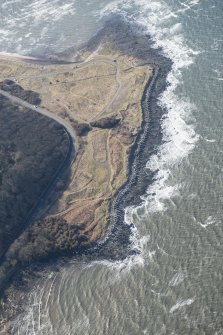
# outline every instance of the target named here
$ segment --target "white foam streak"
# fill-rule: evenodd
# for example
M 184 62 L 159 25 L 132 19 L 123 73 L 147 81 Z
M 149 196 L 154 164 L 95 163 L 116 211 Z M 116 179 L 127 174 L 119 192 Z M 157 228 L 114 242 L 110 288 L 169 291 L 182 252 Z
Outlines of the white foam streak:
M 178 13 L 171 10 L 163 0 L 121 0 L 112 2 L 101 11 L 101 16 L 109 15 L 112 13 L 117 13 L 130 22 L 137 23 L 145 34 L 150 34 L 156 48 L 162 48 L 164 54 L 173 61 L 173 68 L 167 79 L 169 85 L 165 91 L 159 98 L 159 105 L 168 111 L 162 121 L 163 143 L 160 147 L 157 154 L 153 155 L 147 164 L 146 168 L 154 172 L 158 171 L 154 182 L 148 189 L 146 193 L 142 198 L 142 207 L 146 216 L 150 212 L 162 211 L 166 209 L 166 200 L 179 194 L 179 185 L 170 182 L 173 167 L 177 166 L 193 149 L 198 139 L 198 136 L 189 121 L 189 117 L 195 108 L 186 98 L 179 98 L 176 92 L 182 80 L 182 70 L 190 66 L 193 62 L 197 52 L 189 48 L 186 43 L 183 33 L 183 27 L 178 17 Z M 100 266 L 105 266 L 114 270 L 116 275 L 130 271 L 134 266 L 144 266 L 146 261 L 153 262 L 155 251 L 146 251 L 145 245 L 149 244 L 149 236 L 141 236 L 136 226 L 132 227 L 132 249 L 138 252 L 138 253 L 127 258 L 123 261 L 111 262 L 113 261 L 99 261 L 93 262 L 85 267 Z M 51 2 L 43 0 L 40 1 L 32 0 L 29 6 L 30 11 L 25 11 L 30 19 L 35 19 L 36 24 L 43 20 L 59 21 L 63 15 L 67 15 L 72 14 L 73 8 L 71 5 L 74 1 L 66 1 L 67 5 L 59 6 L 57 0 Z M 190 305 L 194 302 L 195 298 L 184 300 L 180 300 L 170 308 L 170 314 L 183 307 Z M 138 215 L 138 208 L 127 208 L 125 212 L 126 225 L 134 223 L 133 214 Z M 183 279 L 183 275 L 177 274 L 170 282 L 170 286 L 177 286 Z M 12 18 L 7 22 L 12 27 L 19 23 L 22 23 L 22 16 L 17 18 Z M 199 0 L 190 0 L 185 3 L 187 11 L 198 4 Z M 33 320 L 33 314 L 27 315 L 26 325 L 30 330 L 30 320 Z M 43 326 L 48 327 L 47 321 L 43 321 L 36 334 L 40 334 Z M 34 298 L 34 305 L 40 306 L 42 300 L 35 302 Z M 182 10 L 185 9 L 184 3 L 182 3 Z M 31 330 L 28 334 L 35 334 Z M 42 37 L 44 37 L 44 31 L 42 31 Z M 3 36 L 8 36 L 6 32 Z M 209 220 L 206 224 L 211 224 Z M 46 29 L 50 26 L 46 25 Z
M 146 251 L 145 245 L 149 242 L 150 236 L 146 236 L 140 237 L 137 229 L 134 225 L 132 228 L 131 241 L 131 249 L 137 253 L 128 257 L 123 260 L 117 261 L 111 261 L 105 260 L 99 261 L 95 261 L 88 264 L 84 267 L 87 268 L 97 266 L 104 266 L 108 268 L 108 269 L 115 270 L 115 273 L 118 279 L 120 274 L 123 274 L 127 272 L 127 273 L 137 266 L 137 267 L 141 267 L 145 265 L 146 259 L 151 262 L 155 252 L 156 251 L 149 252 L 145 255 L 145 249 Z
M 171 307 L 170 312 L 171 313 L 175 312 L 176 310 L 180 309 L 185 306 L 191 305 L 195 300 L 195 298 L 190 298 L 192 299 L 183 300 L 179 300 L 175 305 Z
M 202 221 L 197 222 L 202 226 L 202 227 L 206 229 L 209 225 L 215 225 L 220 223 L 220 221 L 218 219 L 211 216 L 209 216 L 206 220 L 202 222 Z
M 27 301 L 26 310 L 24 314 L 20 315 L 14 320 L 13 324 L 12 335 L 22 334 L 33 335 L 53 334 L 50 319 L 49 311 L 47 303 L 46 304 L 44 300 L 46 295 L 49 297 L 56 278 L 56 276 L 52 275 L 46 281 L 45 285 L 42 287 L 38 287 L 31 292 Z M 51 288 L 47 292 L 48 286 L 49 284 Z
M 1 29 L 0 40 L 6 51 L 15 50 L 15 44 L 17 45 L 16 52 L 26 54 L 34 51 L 38 45 L 46 47 L 46 41 L 47 39 L 49 44 L 49 39 L 55 28 L 54 24 L 57 24 L 76 12 L 75 5 L 76 0 L 34 0 L 28 1 L 15 0 L 11 1 L 4 1 L 3 5 L 1 6 L 2 10 L 0 14 Z M 54 42 L 57 43 L 58 47 L 62 47 L 57 42 L 54 36 Z M 21 47 L 18 47 L 18 41 L 21 42 Z M 5 26 L 9 30 L 3 30 Z M 29 49 L 25 50 L 25 44 Z M 51 34 L 47 35 L 48 30 Z M 25 34 L 29 31 L 29 35 Z M 44 22 L 44 28 L 42 27 Z
M 179 185 L 170 185 L 171 169 L 180 163 L 193 149 L 198 139 L 198 136 L 189 121 L 190 116 L 196 107 L 189 102 L 186 98 L 179 98 L 176 92 L 182 81 L 182 70 L 193 64 L 194 58 L 199 52 L 193 50 L 188 47 L 183 34 L 183 27 L 176 13 L 163 1 L 158 1 L 132 0 L 130 1 L 115 1 L 103 10 L 102 14 L 105 15 L 114 12 L 120 14 L 126 19 L 138 24 L 144 32 L 150 35 L 154 43 L 154 48 L 162 48 L 164 54 L 173 61 L 173 67 L 167 78 L 169 85 L 163 94 L 159 97 L 159 103 L 161 107 L 168 111 L 162 121 L 163 144 L 161 145 L 157 154 L 153 155 L 147 164 L 146 168 L 154 172 L 158 171 L 156 175 L 155 181 L 149 188 L 146 195 L 142 197 L 143 205 L 146 209 L 145 212 L 162 211 L 165 209 L 165 200 L 178 194 Z M 187 7 L 191 7 L 198 4 L 198 0 L 193 0 L 186 3 Z M 130 4 L 136 8 L 133 15 L 129 10 Z M 137 213 L 133 208 L 132 213 Z M 130 213 L 130 208 L 127 213 Z
M 184 277 L 183 273 L 179 272 L 180 273 L 176 273 L 171 280 L 169 284 L 169 286 L 173 286 L 174 287 L 178 285 L 182 282 L 183 282 L 184 278 Z

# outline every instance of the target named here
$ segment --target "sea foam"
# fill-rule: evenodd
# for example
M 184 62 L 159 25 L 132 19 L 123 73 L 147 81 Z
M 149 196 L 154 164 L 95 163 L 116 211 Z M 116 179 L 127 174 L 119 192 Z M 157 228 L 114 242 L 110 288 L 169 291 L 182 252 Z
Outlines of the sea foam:
M 13 51 L 14 52 L 25 55 L 33 53 L 36 47 L 41 47 L 46 48 L 50 41 L 49 37 L 53 32 L 57 24 L 58 24 L 68 17 L 75 14 L 76 10 L 75 6 L 76 0 L 32 0 L 28 1 L 14 0 L 3 1 L 1 5 L 0 20 L 0 40 L 3 50 L 9 52 Z M 60 31 L 54 39 L 54 45 L 61 46 L 59 41 L 55 40 L 61 33 Z M 6 31 L 4 27 L 8 27 Z M 21 45 L 17 45 L 19 41 Z M 27 31 L 30 33 L 27 35 Z
M 171 307 L 170 312 L 171 313 L 175 312 L 177 310 L 182 308 L 182 307 L 191 305 L 195 300 L 195 298 L 190 298 L 192 299 L 180 300 L 176 303 L 176 304 Z
M 190 121 L 190 115 L 197 108 L 185 97 L 179 97 L 176 92 L 177 89 L 182 82 L 182 70 L 186 68 L 192 64 L 198 52 L 188 47 L 183 34 L 183 27 L 176 12 L 169 7 L 164 1 L 158 1 L 133 0 L 129 1 L 114 1 L 102 10 L 101 16 L 108 15 L 115 13 L 121 15 L 124 19 L 137 24 L 142 32 L 151 36 L 154 48 L 161 48 L 164 55 L 171 59 L 173 63 L 173 67 L 167 78 L 168 85 L 166 89 L 159 98 L 159 105 L 167 111 L 161 122 L 163 142 L 159 148 L 157 153 L 152 156 L 147 163 L 146 168 L 155 173 L 155 179 L 153 184 L 149 186 L 147 192 L 142 198 L 143 204 L 147 212 L 162 211 L 165 209 L 165 200 L 179 193 L 179 185 L 176 184 L 172 185 L 169 182 L 171 175 L 172 168 L 181 162 L 193 149 L 199 137 L 196 133 L 193 126 Z M 197 0 L 193 0 L 186 3 L 189 8 L 193 7 L 200 2 Z M 130 218 L 130 210 L 128 207 L 126 217 Z M 136 213 L 136 208 L 131 209 Z M 182 9 L 185 7 L 182 3 Z

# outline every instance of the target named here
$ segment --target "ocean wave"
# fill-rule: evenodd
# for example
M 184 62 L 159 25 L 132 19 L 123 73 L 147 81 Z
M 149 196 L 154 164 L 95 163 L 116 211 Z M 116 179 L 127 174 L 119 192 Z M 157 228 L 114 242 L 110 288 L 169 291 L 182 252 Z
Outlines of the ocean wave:
M 198 221 L 198 225 L 199 223 L 202 227 L 206 229 L 209 225 L 216 225 L 220 223 L 220 219 L 219 221 L 218 219 L 213 217 L 214 216 L 209 216 L 206 220 L 202 221 Z
M 58 32 L 55 37 L 55 24 L 60 23 L 68 17 L 75 14 L 76 10 L 75 6 L 76 0 L 33 0 L 29 1 L 25 0 L 4 0 L 1 5 L 0 22 L 0 27 L 1 37 L 0 35 L 1 48 L 8 52 L 16 52 L 24 55 L 30 53 L 34 52 L 37 47 L 46 48 L 50 42 L 50 35 L 54 36 L 54 45 L 60 46 L 56 39 L 61 37 L 62 32 Z M 7 30 L 3 29 L 7 26 Z M 20 44 L 18 47 L 18 40 Z M 49 30 L 51 33 L 48 35 Z
M 182 83 L 182 70 L 193 64 L 194 59 L 199 52 L 191 49 L 186 42 L 183 33 L 183 28 L 178 15 L 176 11 L 172 10 L 164 1 L 158 1 L 132 0 L 130 1 L 114 1 L 102 10 L 101 16 L 111 15 L 112 13 L 121 15 L 124 19 L 135 24 L 140 28 L 142 33 L 149 34 L 153 42 L 153 47 L 162 50 L 163 54 L 172 60 L 173 64 L 172 70 L 168 75 L 167 80 L 168 84 L 166 89 L 159 98 L 159 105 L 163 108 L 168 111 L 162 119 L 162 129 L 163 141 L 162 145 L 158 148 L 158 152 L 151 157 L 147 164 L 146 168 L 155 173 L 155 180 L 153 184 L 149 186 L 146 195 L 142 196 L 143 206 L 147 212 L 163 211 L 165 208 L 165 200 L 175 195 L 179 194 L 179 185 L 170 185 L 170 180 L 172 168 L 181 162 L 193 149 L 199 137 L 196 133 L 192 123 L 190 121 L 190 117 L 196 108 L 186 97 L 179 97 L 176 92 L 179 87 Z M 199 0 L 191 0 L 186 2 L 186 5 L 190 8 L 198 4 Z M 132 208 L 132 212 L 137 213 L 137 208 Z M 127 211 L 129 216 L 130 210 L 128 207 Z M 185 4 L 181 3 L 183 8 Z
M 176 273 L 170 281 L 169 284 L 169 286 L 173 286 L 173 287 L 177 286 L 181 283 L 183 282 L 184 278 L 184 274 L 180 272 L 178 273 Z
M 30 19 L 32 24 L 35 24 L 39 22 L 43 23 L 44 20 L 49 20 L 53 22 L 60 20 L 64 16 L 70 14 L 75 14 L 75 9 L 74 5 L 76 0 L 50 0 L 52 1 L 44 0 L 39 0 L 23 1 L 21 4 L 21 0 L 16 0 L 18 1 L 12 0 L 14 1 L 4 1 L 2 5 L 3 10 L 1 14 L 3 20 L 9 20 L 9 27 L 14 27 L 16 22 L 20 24 L 25 23 Z M 4 14 L 7 12 L 7 15 Z
M 118 279 L 120 274 L 122 274 L 130 272 L 133 268 L 138 267 L 143 267 L 145 264 L 146 260 L 152 261 L 153 256 L 155 251 L 149 252 L 147 250 L 147 255 L 145 249 L 146 251 L 145 245 L 149 242 L 150 238 L 150 236 L 149 235 L 140 237 L 138 231 L 138 230 L 133 224 L 131 227 L 131 235 L 130 240 L 131 246 L 131 250 L 136 252 L 134 254 L 127 257 L 123 260 L 114 261 L 106 260 L 93 261 L 84 265 L 84 268 L 87 268 L 97 266 L 104 266 L 108 268 L 108 269 L 115 270 L 115 275 Z
M 192 299 L 180 300 L 176 303 L 176 304 L 171 307 L 170 312 L 171 313 L 175 312 L 177 310 L 182 308 L 182 307 L 191 305 L 195 300 L 195 298 L 190 298 Z

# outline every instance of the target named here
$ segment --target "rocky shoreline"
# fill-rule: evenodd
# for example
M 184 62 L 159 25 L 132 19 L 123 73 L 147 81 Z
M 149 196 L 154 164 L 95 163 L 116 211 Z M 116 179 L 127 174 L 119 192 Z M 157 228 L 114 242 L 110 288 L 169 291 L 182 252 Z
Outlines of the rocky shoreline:
M 121 260 L 136 252 L 131 247 L 131 241 L 132 227 L 124 222 L 125 208 L 129 206 L 136 206 L 140 204 L 140 196 L 144 194 L 149 185 L 153 182 L 153 175 L 148 173 L 145 169 L 146 163 L 162 142 L 161 118 L 166 112 L 158 105 L 158 96 L 166 89 L 166 78 L 171 68 L 171 61 L 164 57 L 159 50 L 153 49 L 149 37 L 134 33 L 132 29 L 122 22 L 114 24 L 107 24 L 106 28 L 99 33 L 90 43 L 87 47 L 95 48 L 101 39 L 110 32 L 110 37 L 114 42 L 118 50 L 138 57 L 142 64 L 153 64 L 153 75 L 146 85 L 141 102 L 142 116 L 142 126 L 130 151 L 129 158 L 129 167 L 128 180 L 117 192 L 114 198 L 110 204 L 110 219 L 105 236 L 100 240 L 88 246 L 80 248 L 75 252 L 71 253 L 72 257 L 82 260 L 83 258 L 88 261 L 105 259 L 114 260 Z M 9 296 L 13 297 L 13 307 L 7 301 L 3 306 L 5 309 L 5 318 L 13 319 L 18 313 L 23 311 L 23 305 L 26 295 L 30 290 L 40 279 L 46 268 L 51 270 L 67 260 L 65 255 L 65 259 L 55 262 L 53 258 L 46 263 L 41 263 L 34 265 L 28 270 L 19 275 L 17 273 L 16 283 L 9 293 Z M 134 43 L 140 39 L 140 43 Z M 127 43 L 120 43 L 124 40 Z
M 146 164 L 152 155 L 156 153 L 159 147 L 162 143 L 162 136 L 161 121 L 166 112 L 159 104 L 158 100 L 160 95 L 165 91 L 167 84 L 167 75 L 171 70 L 172 62 L 162 54 L 162 50 L 153 49 L 151 40 L 149 36 L 140 37 L 142 42 L 135 48 L 129 48 L 129 51 L 138 55 L 141 59 L 143 64 L 149 64 L 153 66 L 153 76 L 147 81 L 141 101 L 142 121 L 141 129 L 138 133 L 129 155 L 129 167 L 128 180 L 119 189 L 110 204 L 110 220 L 105 237 L 95 244 L 81 250 L 81 253 L 86 253 L 92 260 L 92 253 L 94 254 L 93 259 L 99 259 L 122 260 L 138 251 L 132 249 L 131 238 L 133 226 L 125 223 L 125 208 L 132 206 L 139 206 L 141 203 L 141 196 L 146 193 L 147 188 L 154 182 L 154 173 L 149 173 L 146 169 Z M 135 40 L 137 40 L 139 35 L 134 33 L 137 29 L 133 31 L 127 23 L 118 21 L 114 23 L 109 22 L 105 30 L 102 30 L 93 40 L 91 45 L 95 48 L 98 44 L 98 40 L 102 40 L 103 36 L 109 33 L 112 37 L 119 49 L 123 48 L 124 52 L 128 53 L 128 48 L 125 49 L 125 43 L 120 43 L 124 40 L 132 40 L 131 46 L 134 45 Z

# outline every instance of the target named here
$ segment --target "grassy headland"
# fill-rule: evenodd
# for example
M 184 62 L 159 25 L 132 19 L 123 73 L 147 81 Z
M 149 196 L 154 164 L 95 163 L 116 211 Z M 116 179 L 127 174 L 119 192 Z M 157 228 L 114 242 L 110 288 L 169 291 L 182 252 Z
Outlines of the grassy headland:
M 142 64 L 140 58 L 119 52 L 111 43 L 104 41 L 97 50 L 92 53 L 86 50 L 79 55 L 79 62 L 68 64 L 50 64 L 27 62 L 18 58 L 9 60 L 4 58 L 0 59 L 1 81 L 1 88 L 32 103 L 35 103 L 63 118 L 72 126 L 76 134 L 76 158 L 72 163 L 68 186 L 61 192 L 61 188 L 55 188 L 51 200 L 50 208 L 39 221 L 29 226 L 12 245 L 6 257 L 12 263 L 20 255 L 20 264 L 25 265 L 36 260 L 47 258 L 61 253 L 75 251 L 80 247 L 87 246 L 104 236 L 109 219 L 109 205 L 117 191 L 127 181 L 129 168 L 129 153 L 141 128 L 142 122 L 141 100 L 146 85 L 153 73 L 153 67 L 147 64 Z M 29 91 L 35 92 L 30 99 Z M 13 80 L 10 83 L 4 80 Z
M 152 68 L 147 65 L 140 65 L 137 58 L 121 54 L 114 50 L 109 42 L 102 44 L 94 55 L 86 51 L 81 54 L 81 63 L 61 65 L 42 65 L 1 61 L 0 66 L 2 76 L 16 80 L 23 89 L 37 92 L 41 100 L 41 106 L 65 119 L 73 126 L 77 135 L 77 156 L 72 166 L 72 176 L 68 187 L 60 198 L 51 209 L 49 216 L 54 218 L 61 217 L 69 224 L 76 224 L 81 225 L 87 237 L 87 243 L 97 240 L 104 232 L 108 219 L 109 214 L 108 210 L 109 202 L 119 187 L 126 181 L 128 172 L 128 157 L 129 151 L 141 126 L 142 116 L 140 103 L 145 85 L 152 74 Z

